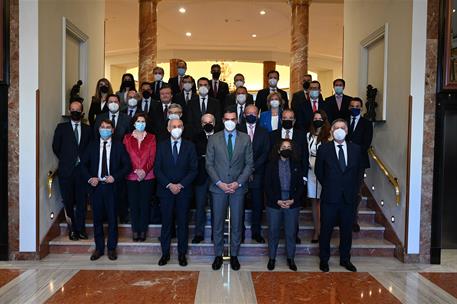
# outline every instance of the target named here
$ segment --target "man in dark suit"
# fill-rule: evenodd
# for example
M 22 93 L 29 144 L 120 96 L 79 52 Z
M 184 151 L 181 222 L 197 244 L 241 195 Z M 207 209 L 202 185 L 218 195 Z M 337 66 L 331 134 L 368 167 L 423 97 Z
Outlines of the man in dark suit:
M 60 189 L 62 197 L 69 230 L 69 240 L 88 239 L 85 229 L 86 207 L 86 186 L 82 181 L 79 164 L 81 158 L 91 139 L 91 128 L 82 121 L 83 105 L 81 102 L 72 100 L 69 105 L 70 117 L 70 122 L 59 123 L 55 130 L 52 144 L 53 152 L 59 160 L 58 172 Z
M 186 111 L 189 104 L 192 99 L 195 95 L 194 86 L 195 88 L 195 83 L 193 78 L 189 75 L 185 75 L 182 79 L 182 83 L 183 89 L 180 93 L 173 95 L 173 103 L 175 103 L 179 104 L 184 107 L 185 111 Z
M 305 91 L 296 92 L 293 96 L 291 104 L 292 109 L 296 115 L 296 119 L 297 127 L 302 128 L 308 131 L 310 126 L 312 122 L 312 118 L 315 111 L 319 110 L 323 110 L 328 112 L 325 102 L 321 95 L 321 87 L 319 81 L 311 81 L 308 91 L 309 95 L 309 99 L 307 99 Z
M 359 177 L 361 165 L 361 151 L 360 146 L 346 141 L 345 139 L 348 132 L 348 127 L 346 121 L 342 119 L 338 119 L 333 122 L 331 130 L 334 140 L 320 146 L 317 153 L 315 172 L 319 181 L 322 186 L 322 190 L 320 199 L 321 209 L 321 227 L 319 243 L 320 270 L 327 273 L 329 269 L 328 261 L 330 257 L 330 242 L 334 226 L 339 225 L 340 243 L 339 247 L 340 259 L 340 265 L 353 272 L 357 271 L 356 267 L 350 261 L 350 252 L 352 244 L 352 227 L 359 183 Z
M 156 66 L 153 70 L 154 82 L 151 83 L 152 94 L 152 98 L 155 100 L 159 100 L 160 98 L 160 88 L 169 84 L 163 81 L 164 73 L 164 69 L 160 67 Z
M 141 85 L 141 99 L 138 106 L 143 113 L 149 113 L 153 105 L 156 101 L 153 97 L 154 93 L 152 88 L 152 84 L 148 82 L 143 82 Z
M 178 119 L 172 119 L 168 121 L 168 130 L 172 136 L 169 140 L 165 140 L 158 144 L 157 149 L 154 167 L 154 172 L 158 182 L 157 189 L 157 196 L 159 197 L 162 220 L 161 234 L 160 238 L 162 250 L 162 256 L 158 262 L 159 266 L 166 265 L 170 258 L 170 249 L 174 213 L 176 217 L 178 244 L 178 259 L 181 266 L 187 266 L 186 254 L 188 247 L 188 216 L 189 206 L 192 195 L 192 183 L 197 175 L 197 157 L 195 147 L 192 142 L 182 139 L 182 135 L 184 127 L 183 122 Z
M 261 112 L 268 111 L 267 100 L 268 95 L 273 92 L 279 92 L 283 100 L 283 108 L 288 110 L 289 106 L 288 96 L 286 92 L 278 88 L 277 86 L 279 79 L 279 71 L 271 71 L 267 74 L 269 85 L 269 87 L 258 91 L 255 102 L 255 104 Z
M 169 133 L 167 129 L 168 117 L 168 109 L 171 104 L 173 95 L 172 94 L 172 90 L 169 86 L 165 86 L 160 89 L 160 102 L 153 103 L 149 114 L 153 123 L 153 129 L 157 139 L 157 142 L 159 142 L 168 138 L 169 138 Z
M 100 127 L 102 121 L 108 119 L 113 121 L 114 127 L 116 131 L 113 135 L 113 140 L 122 142 L 125 134 L 130 132 L 131 127 L 130 123 L 130 119 L 128 115 L 120 111 L 120 100 L 117 94 L 112 94 L 108 96 L 107 101 L 109 112 L 103 113 L 97 116 L 94 130 L 95 134 L 94 138 L 98 139 L 100 137 L 98 131 Z
M 183 60 L 179 60 L 177 63 L 177 71 L 178 75 L 174 77 L 169 78 L 168 83 L 172 90 L 173 95 L 175 95 L 181 92 L 182 90 L 182 80 L 186 73 L 187 69 L 187 63 Z
M 87 182 L 91 187 L 91 198 L 93 214 L 94 234 L 95 243 L 96 247 L 90 259 L 95 260 L 99 259 L 104 254 L 105 244 L 103 224 L 105 217 L 108 222 L 108 256 L 110 260 L 117 260 L 117 255 L 116 250 L 118 238 L 117 227 L 117 213 L 116 198 L 119 188 L 119 182 L 124 181 L 125 176 L 130 172 L 131 168 L 130 160 L 122 142 L 113 140 L 114 124 L 110 119 L 105 119 L 100 122 L 100 126 L 98 130 L 100 139 L 91 142 L 85 152 L 81 161 L 81 168 L 83 180 Z
M 215 116 L 216 120 L 216 129 L 221 125 L 221 113 L 220 102 L 216 99 L 208 95 L 210 83 L 208 79 L 202 76 L 197 82 L 199 94 L 198 96 L 194 96 L 192 100 L 189 102 L 187 120 L 188 125 L 192 128 L 192 133 L 193 135 L 197 134 L 202 131 L 201 118 L 203 114 L 209 113 Z
M 248 105 L 253 104 L 252 100 L 248 103 L 247 95 L 248 97 L 247 89 L 243 86 L 241 86 L 236 89 L 235 94 L 235 103 L 233 104 L 227 105 L 236 107 L 237 112 L 238 124 L 244 124 L 246 123 L 244 115 L 244 111 L 247 106 Z
M 127 114 L 130 119 L 133 119 L 136 114 L 142 112 L 142 110 L 140 104 L 141 97 L 136 91 L 132 90 L 130 90 L 127 94 L 127 105 L 128 107 L 122 111 L 120 111 L 126 114 Z
M 265 240 L 262 235 L 261 230 L 261 220 L 264 203 L 263 181 L 266 163 L 268 159 L 270 145 L 269 132 L 257 124 L 258 118 L 258 110 L 256 106 L 252 105 L 248 105 L 244 111 L 244 123 L 238 124 L 238 130 L 249 135 L 251 140 L 253 152 L 254 169 L 253 173 L 249 179 L 248 188 L 251 195 L 252 210 L 251 225 L 252 239 L 259 243 L 265 243 Z
M 354 97 L 350 102 L 349 110 L 351 114 L 348 122 L 349 124 L 349 129 L 347 141 L 359 145 L 361 149 L 361 165 L 359 177 L 359 190 L 355 210 L 353 229 L 354 232 L 360 232 L 360 227 L 358 223 L 358 209 L 361 199 L 362 199 L 361 190 L 364 180 L 365 170 L 370 167 L 370 163 L 368 153 L 368 149 L 370 148 L 373 137 L 373 124 L 368 120 L 361 116 L 361 111 L 363 107 L 363 101 L 358 97 Z
M 223 81 L 219 80 L 221 73 L 221 66 L 218 64 L 213 64 L 211 67 L 212 80 L 211 78 L 210 83 L 210 88 L 209 95 L 214 98 L 215 98 L 219 101 L 220 105 L 221 109 L 225 101 L 226 96 L 229 94 L 229 88 L 227 83 Z
M 235 105 L 236 101 L 236 90 L 240 87 L 245 87 L 245 79 L 243 74 L 239 73 L 237 73 L 234 77 L 234 83 L 236 88 L 235 91 L 227 95 L 225 99 L 224 104 L 222 108 L 223 109 L 227 108 L 228 106 Z M 254 100 L 253 95 L 249 93 L 246 90 L 246 104 L 254 104 Z
M 194 187 L 196 211 L 196 220 L 195 235 L 191 243 L 199 243 L 204 240 L 204 236 L 206 220 L 206 204 L 208 200 L 209 178 L 205 167 L 208 138 L 215 134 L 215 117 L 211 114 L 207 113 L 202 116 L 201 123 L 203 130 L 194 136 L 193 141 L 196 147 L 198 162 L 198 174 L 194 182 Z
M 333 82 L 333 86 L 335 94 L 325 99 L 325 103 L 328 110 L 327 113 L 330 124 L 334 120 L 340 118 L 347 120 L 351 114 L 349 109 L 349 105 L 352 97 L 348 96 L 344 94 L 345 83 L 344 79 L 335 79 Z
M 211 181 L 210 190 L 212 195 L 213 217 L 213 233 L 215 257 L 212 267 L 213 271 L 221 268 L 223 263 L 224 237 L 224 226 L 226 215 L 227 207 L 230 206 L 231 217 L 230 228 L 231 233 L 230 256 L 230 260 L 231 268 L 236 271 L 240 269 L 240 265 L 238 259 L 239 250 L 241 242 L 244 210 L 244 197 L 249 177 L 251 176 L 253 169 L 253 158 L 252 145 L 249 136 L 236 130 L 237 119 L 235 110 L 231 108 L 227 108 L 223 117 L 224 123 L 224 130 L 215 134 L 209 138 L 208 143 L 206 157 L 206 169 Z

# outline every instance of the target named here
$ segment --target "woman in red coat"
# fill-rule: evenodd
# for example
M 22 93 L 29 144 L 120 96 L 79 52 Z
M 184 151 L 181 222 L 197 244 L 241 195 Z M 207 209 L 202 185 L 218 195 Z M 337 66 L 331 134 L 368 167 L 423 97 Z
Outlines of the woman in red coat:
M 133 241 L 145 241 L 149 220 L 149 203 L 152 201 L 155 178 L 153 169 L 156 153 L 156 139 L 154 135 L 145 131 L 146 125 L 146 114 L 139 113 L 134 116 L 133 120 L 135 129 L 132 133 L 125 135 L 123 142 L 131 160 L 132 170 L 126 177 L 127 183 L 128 199 L 130 207 L 133 237 Z

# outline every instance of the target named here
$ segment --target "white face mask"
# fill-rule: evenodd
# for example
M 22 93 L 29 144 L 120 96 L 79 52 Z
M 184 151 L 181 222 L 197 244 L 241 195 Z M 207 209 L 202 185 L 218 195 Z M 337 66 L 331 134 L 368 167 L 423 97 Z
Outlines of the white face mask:
M 346 134 L 345 130 L 344 130 L 340 128 L 339 128 L 335 130 L 334 129 L 333 135 L 334 139 L 338 141 L 343 141 L 345 139 L 346 135 Z
M 119 104 L 115 102 L 112 102 L 108 104 L 108 108 L 111 113 L 115 113 L 118 112 L 119 108 Z
M 188 92 L 191 91 L 192 87 L 192 83 L 184 83 L 183 86 L 184 91 Z
M 131 99 L 128 99 L 128 106 L 134 108 L 132 107 L 136 107 L 138 102 L 137 99 L 133 98 L 129 98 Z
M 276 86 L 278 82 L 278 80 L 274 78 L 270 78 L 268 81 L 270 86 L 272 87 L 276 87 Z
M 175 139 L 179 139 L 181 137 L 183 130 L 180 128 L 175 128 L 171 130 L 171 136 Z
M 280 103 L 279 100 L 275 99 L 274 99 L 270 101 L 270 104 L 271 108 L 279 108 Z
M 206 86 L 203 86 L 199 87 L 199 92 L 201 96 L 207 96 L 209 90 L 208 89 Z
M 247 98 L 246 94 L 238 94 L 236 97 L 236 102 L 237 100 L 238 104 L 243 105 L 246 103 L 246 98 Z
M 244 82 L 240 80 L 238 81 L 236 81 L 235 84 L 236 88 L 237 88 L 244 85 Z
M 226 120 L 225 122 L 224 120 L 224 125 L 226 130 L 230 132 L 234 130 L 236 126 L 236 123 L 231 120 Z
M 181 118 L 180 115 L 174 113 L 172 114 L 168 114 L 168 119 L 171 120 L 175 119 L 179 119 Z
M 163 79 L 163 75 L 161 74 L 154 74 L 154 77 L 155 81 L 161 81 Z

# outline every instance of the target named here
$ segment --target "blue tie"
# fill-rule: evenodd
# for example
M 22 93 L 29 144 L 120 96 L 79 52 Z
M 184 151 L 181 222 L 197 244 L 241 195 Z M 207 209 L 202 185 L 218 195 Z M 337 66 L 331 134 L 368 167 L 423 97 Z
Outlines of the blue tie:
M 177 147 L 178 141 L 174 141 L 172 154 L 173 154 L 174 163 L 176 164 L 177 163 L 178 155 L 178 149 Z
M 338 150 L 339 165 L 343 173 L 345 171 L 346 167 L 346 165 L 344 153 L 343 148 L 342 150 L 343 145 L 338 145 L 339 151 Z

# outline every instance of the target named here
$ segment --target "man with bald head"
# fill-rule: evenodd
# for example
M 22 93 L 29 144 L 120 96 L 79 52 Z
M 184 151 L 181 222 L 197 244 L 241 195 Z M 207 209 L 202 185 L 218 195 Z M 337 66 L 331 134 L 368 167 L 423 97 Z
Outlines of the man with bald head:
M 182 139 L 184 128 L 182 120 L 174 118 L 168 121 L 167 129 L 170 135 L 169 139 L 161 142 L 157 145 L 156 157 L 154 167 L 154 172 L 157 179 L 157 196 L 160 201 L 160 205 L 162 220 L 161 234 L 160 238 L 162 250 L 162 256 L 159 262 L 159 266 L 163 266 L 167 264 L 170 258 L 171 235 L 173 223 L 173 217 L 176 213 L 176 218 L 178 245 L 178 261 L 181 266 L 187 266 L 186 254 L 188 247 L 188 216 L 189 206 L 192 195 L 192 184 L 197 174 L 197 157 L 194 144 L 192 142 Z

